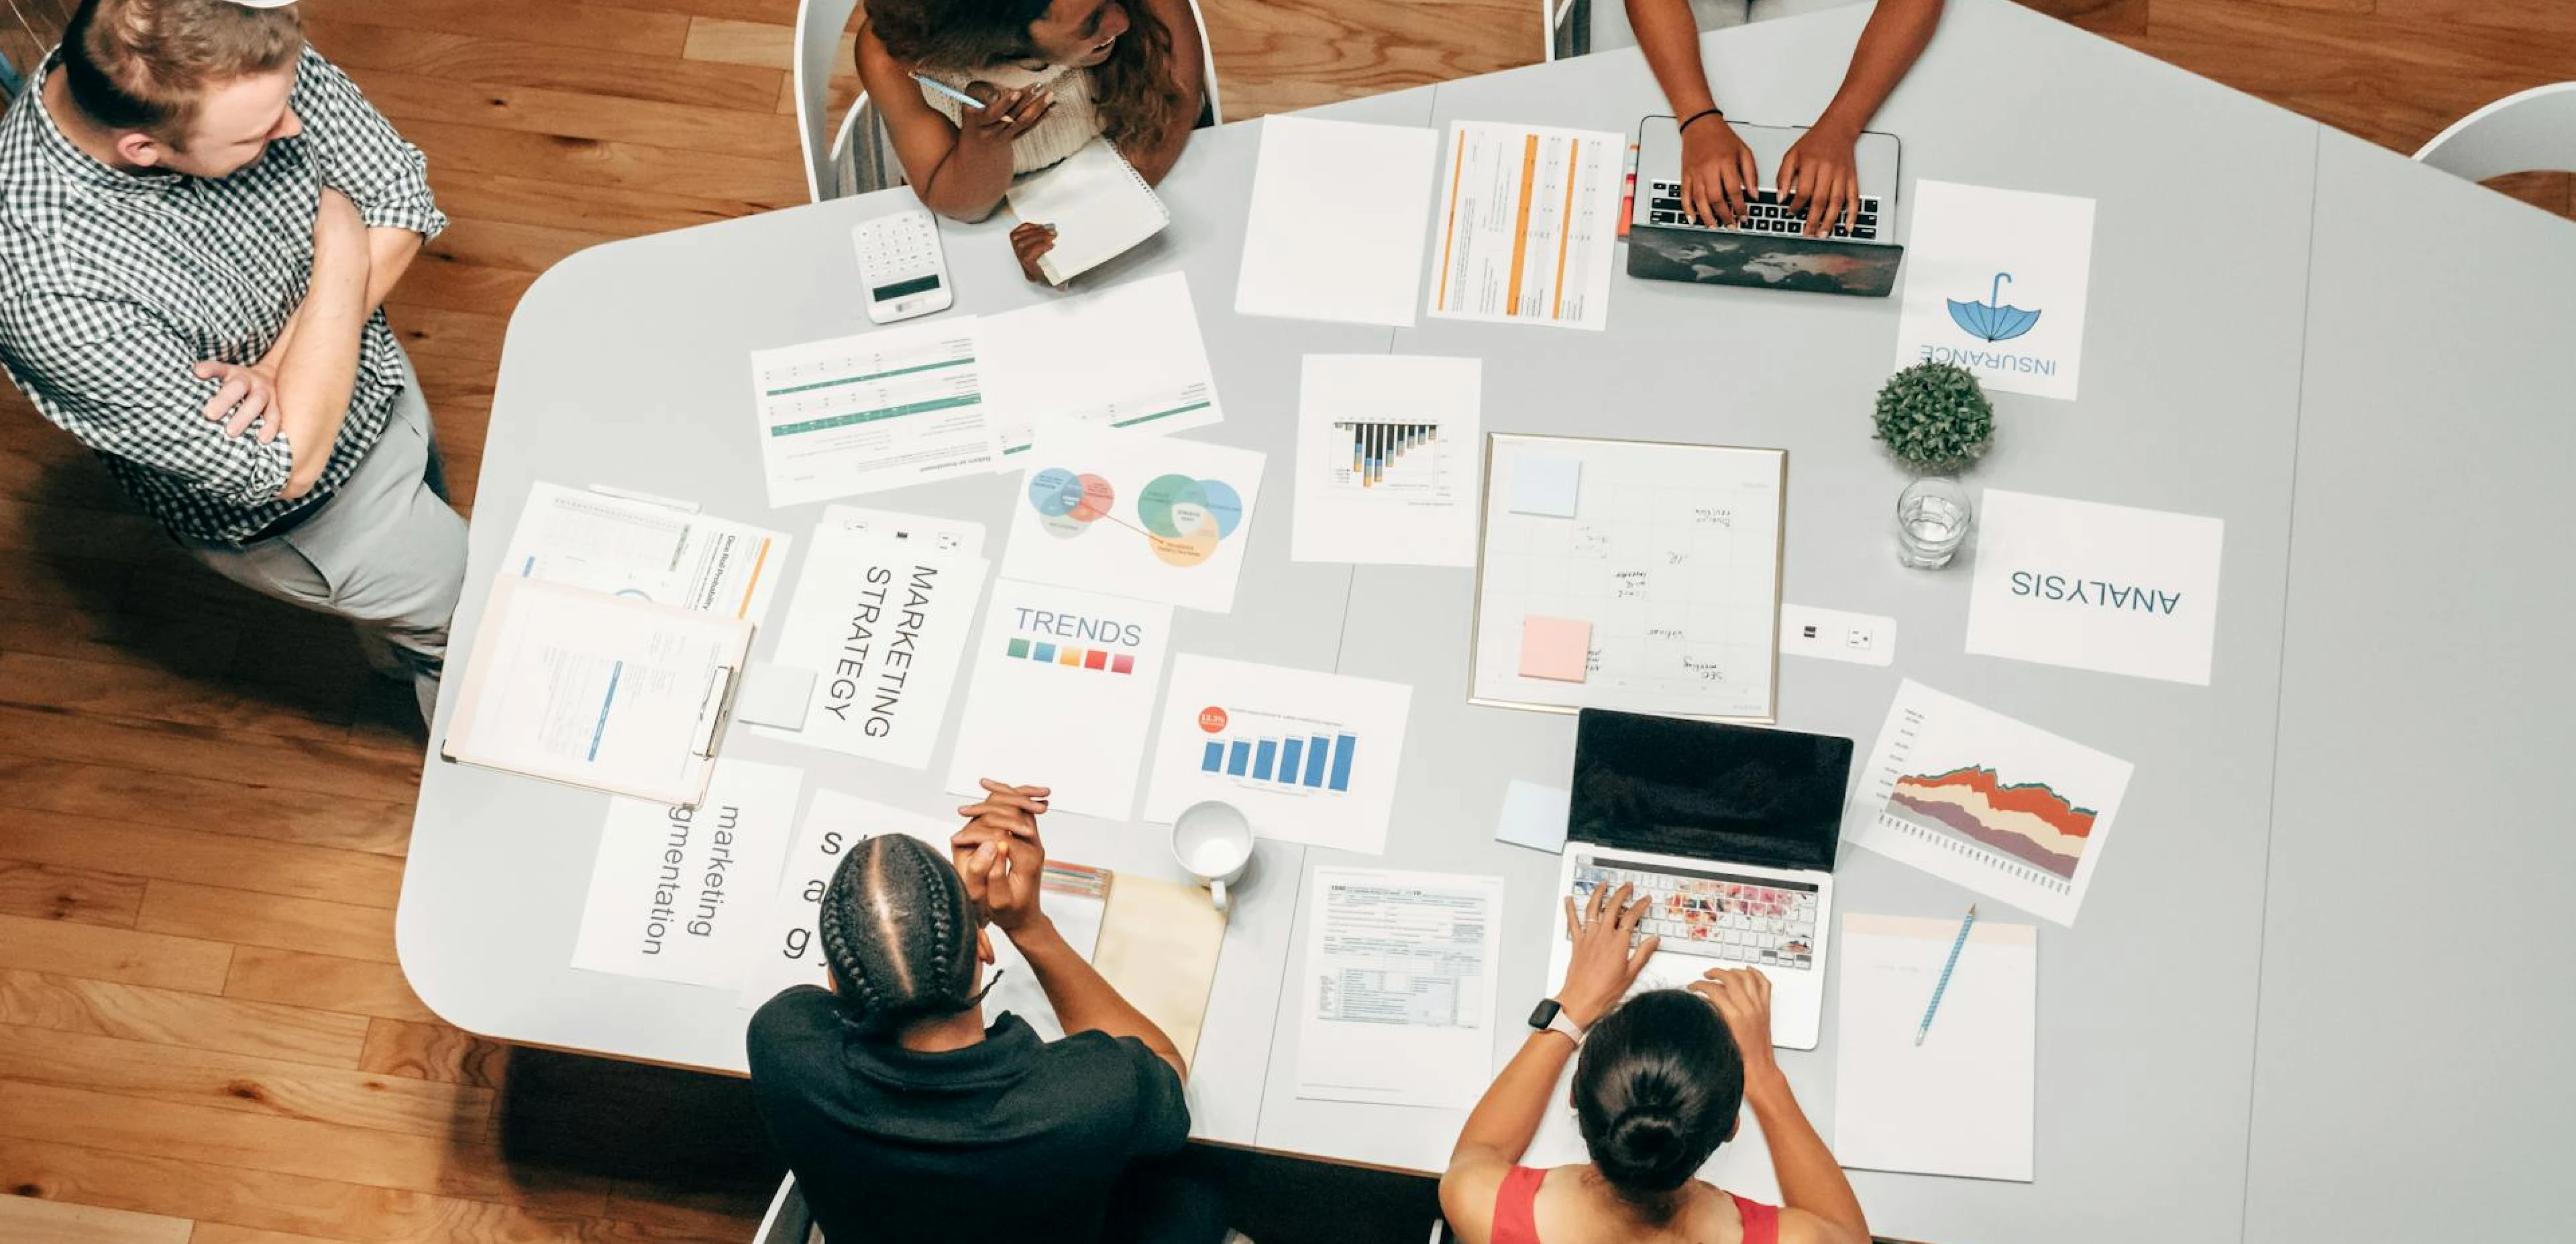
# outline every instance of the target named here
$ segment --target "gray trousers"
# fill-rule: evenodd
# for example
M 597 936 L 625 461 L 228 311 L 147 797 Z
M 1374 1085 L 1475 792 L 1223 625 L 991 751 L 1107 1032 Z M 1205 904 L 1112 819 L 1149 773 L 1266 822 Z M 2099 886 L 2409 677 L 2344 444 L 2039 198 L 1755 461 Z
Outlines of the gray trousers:
M 388 675 L 411 678 L 424 724 L 434 711 L 451 617 L 458 603 L 466 561 L 466 524 L 446 502 L 443 465 L 435 445 L 430 412 L 416 381 L 397 395 L 382 435 L 344 485 L 309 517 L 285 533 L 242 547 L 183 540 L 194 558 L 235 583 L 304 608 L 346 617 L 354 623 L 371 665 Z

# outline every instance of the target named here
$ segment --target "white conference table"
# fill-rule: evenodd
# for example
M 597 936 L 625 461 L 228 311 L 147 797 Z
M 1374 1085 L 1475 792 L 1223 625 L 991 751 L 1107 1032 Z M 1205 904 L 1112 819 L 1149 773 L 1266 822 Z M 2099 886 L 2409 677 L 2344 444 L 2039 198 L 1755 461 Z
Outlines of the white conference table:
M 1270 487 L 1232 614 L 1177 613 L 1177 650 L 1404 681 L 1417 688 L 1388 853 L 1372 858 L 1265 843 L 1230 929 L 1190 1090 L 1200 1138 L 1342 1160 L 1437 1170 L 1463 1114 L 1296 1099 L 1294 1001 L 1308 869 L 1343 862 L 1502 875 L 1508 892 L 1496 1063 L 1520 1040 L 1519 1012 L 1543 993 L 1556 859 L 1491 839 L 1507 778 L 1564 782 L 1572 719 L 1465 704 L 1470 572 L 1291 563 L 1287 471 L 1301 355 L 1394 352 L 1481 357 L 1487 428 L 1784 446 L 1791 451 L 1786 598 L 1899 619 L 1894 669 L 1785 658 L 1782 725 L 1872 741 L 1899 677 L 1919 679 L 2134 761 L 2138 773 L 2078 924 L 2042 928 L 2037 1181 L 2018 1184 L 1854 1172 L 1876 1231 L 1950 1243 L 2191 1239 L 2388 1238 L 2471 1222 L 2506 1230 L 2565 1221 L 2537 1167 L 2576 1098 L 2576 1078 L 2541 1049 L 2576 1016 L 2565 990 L 2531 990 L 2523 948 L 2555 948 L 2554 891 L 2576 860 L 2553 800 L 2511 796 L 2567 746 L 2569 588 L 2559 497 L 2576 454 L 2563 403 L 2576 386 L 2576 228 L 1998 0 L 1953 0 L 1938 39 L 1874 124 L 1905 139 L 1905 175 L 2092 196 L 2098 208 L 2082 396 L 2073 404 L 1997 394 L 2001 434 L 1970 482 L 2222 517 L 2228 524 L 2213 684 L 2205 689 L 1962 654 L 1968 574 L 1897 568 L 1890 510 L 1902 478 L 1868 437 L 1869 400 L 1892 363 L 1896 303 L 1617 281 L 1607 333 L 1424 320 L 1410 331 L 1237 317 L 1231 311 L 1258 124 L 1200 133 L 1164 188 L 1174 227 L 1084 285 L 1186 271 L 1228 419 L 1193 436 L 1268 452 Z M 532 288 L 510 327 L 487 447 L 460 635 L 468 634 L 529 484 L 614 482 L 802 534 L 817 507 L 767 510 L 745 392 L 747 351 L 866 329 L 845 238 L 850 223 L 909 205 L 903 190 L 607 245 L 569 258 Z M 460 1027 L 506 1040 L 738 1073 L 744 1016 L 730 994 L 569 969 L 604 798 L 433 762 L 425 771 L 398 927 L 402 963 L 423 1000 Z M 1474 118 L 1622 130 L 1663 106 L 1635 52 L 1616 52 L 1353 102 L 1318 115 L 1410 125 Z M 1731 116 L 1803 122 L 1837 84 L 1865 11 L 1846 10 L 1716 33 L 1705 49 Z M 818 786 L 934 812 L 956 804 L 937 777 L 734 733 L 727 754 L 802 765 Z M 1020 281 L 1002 222 L 942 227 L 961 312 L 996 312 L 1054 296 Z M 1961 891 L 1872 853 L 1847 848 L 1837 871 L 1841 910 L 1954 916 Z M 1060 857 L 1174 878 L 1161 827 L 1053 816 L 1049 843 Z M 1016 477 L 877 493 L 863 503 L 1004 524 Z M 2394 896 L 2432 890 L 2475 931 L 2387 936 Z M 1782 1060 L 1830 1140 L 1834 1016 L 1818 1049 Z M 2419 825 L 2500 825 L 2506 850 L 2458 859 Z M 2492 1056 L 2442 1061 L 2462 1035 Z

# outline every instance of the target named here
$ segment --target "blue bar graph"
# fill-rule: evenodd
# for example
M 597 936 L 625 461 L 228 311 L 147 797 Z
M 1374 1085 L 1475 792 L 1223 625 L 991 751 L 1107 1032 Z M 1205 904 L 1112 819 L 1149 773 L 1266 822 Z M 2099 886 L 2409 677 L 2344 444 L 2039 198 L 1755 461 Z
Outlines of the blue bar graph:
M 1252 775 L 1255 779 L 1267 781 L 1271 779 L 1278 745 L 1275 740 L 1263 739 L 1257 743 Z
M 1231 750 L 1226 772 L 1232 776 L 1246 776 L 1251 750 L 1250 744 L 1243 741 L 1236 741 L 1231 744 Z
M 1319 788 L 1323 786 L 1329 753 L 1329 740 L 1321 736 L 1312 737 L 1307 754 L 1307 762 L 1302 785 Z
M 1278 772 L 1278 781 L 1293 784 L 1298 780 L 1301 767 L 1300 763 L 1305 741 L 1299 737 L 1283 740 L 1281 757 Z
M 1355 737 L 1347 734 L 1337 736 L 1331 770 L 1330 789 L 1337 791 L 1347 791 L 1356 741 Z
M 1206 743 L 1202 768 L 1204 772 L 1220 772 L 1223 765 L 1225 749 L 1221 742 L 1211 741 Z

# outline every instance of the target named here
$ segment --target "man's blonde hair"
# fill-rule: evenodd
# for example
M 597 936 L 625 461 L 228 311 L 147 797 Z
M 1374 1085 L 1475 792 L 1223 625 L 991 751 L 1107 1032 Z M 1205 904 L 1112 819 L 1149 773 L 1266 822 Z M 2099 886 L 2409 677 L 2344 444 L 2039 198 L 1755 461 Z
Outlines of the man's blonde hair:
M 181 148 L 203 98 L 210 89 L 241 78 L 292 67 L 305 45 L 296 7 L 254 8 L 224 0 L 83 0 L 66 29 L 61 48 L 61 68 L 74 103 L 91 118 L 108 128 L 144 131 L 163 143 Z

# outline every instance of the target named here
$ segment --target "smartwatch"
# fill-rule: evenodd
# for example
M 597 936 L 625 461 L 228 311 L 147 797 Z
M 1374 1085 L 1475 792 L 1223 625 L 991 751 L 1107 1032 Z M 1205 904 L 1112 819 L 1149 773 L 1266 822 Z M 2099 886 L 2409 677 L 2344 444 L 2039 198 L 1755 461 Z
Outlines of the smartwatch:
M 1545 998 L 1538 1003 L 1528 1018 L 1528 1024 L 1535 1031 L 1555 1031 L 1563 1034 L 1579 1046 L 1583 1040 L 1584 1028 L 1576 1023 L 1563 1010 L 1560 1003 L 1555 998 Z

